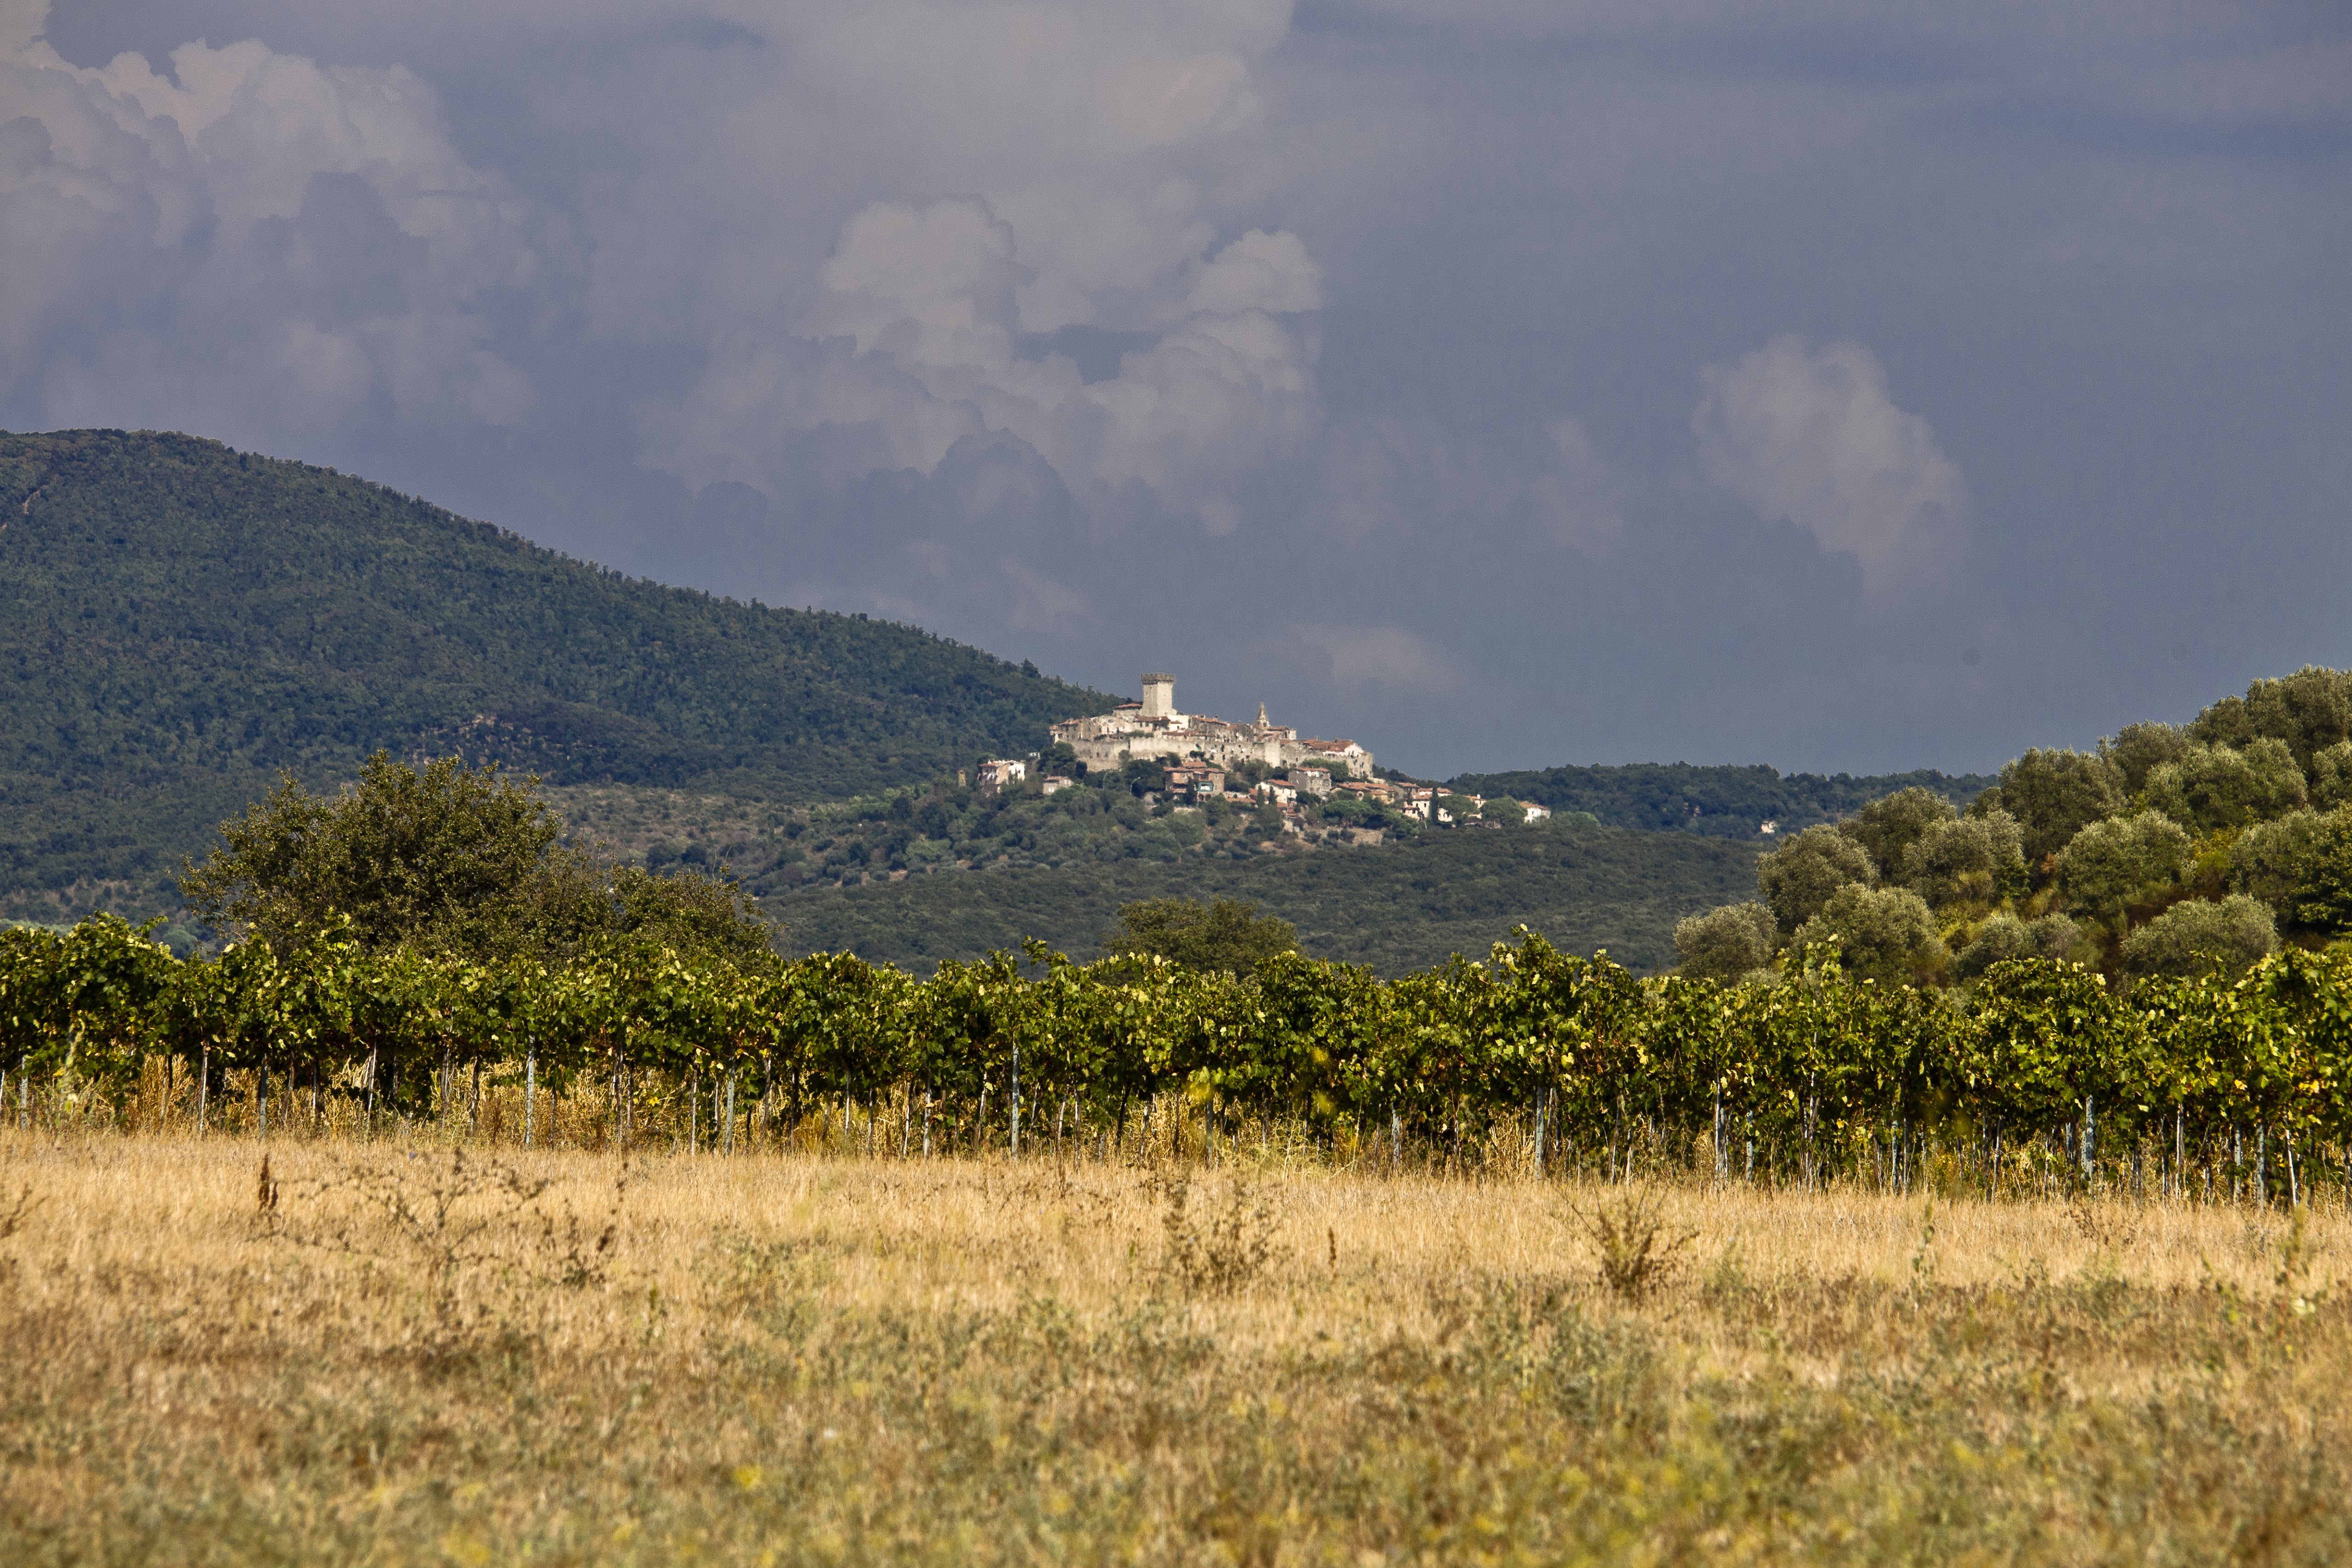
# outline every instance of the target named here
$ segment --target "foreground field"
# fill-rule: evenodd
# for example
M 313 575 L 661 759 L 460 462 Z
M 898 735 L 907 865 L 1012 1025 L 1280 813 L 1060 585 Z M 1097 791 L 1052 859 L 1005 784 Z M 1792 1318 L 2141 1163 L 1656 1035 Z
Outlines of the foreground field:
M 1782 1562 L 2340 1563 L 2350 1557 L 2352 1331 L 2336 1280 L 2352 1237 L 2342 1215 L 2213 1207 L 1945 1204 L 1870 1195 L 1576 1186 L 1022 1163 L 454 1155 L 445 1149 L 329 1142 L 277 1145 L 265 1176 L 252 1140 L 59 1139 L 0 1135 L 0 1562 L 68 1563 L 1135 1562 L 1139 1563 Z M 1658 1279 L 1601 1232 L 1655 1216 Z

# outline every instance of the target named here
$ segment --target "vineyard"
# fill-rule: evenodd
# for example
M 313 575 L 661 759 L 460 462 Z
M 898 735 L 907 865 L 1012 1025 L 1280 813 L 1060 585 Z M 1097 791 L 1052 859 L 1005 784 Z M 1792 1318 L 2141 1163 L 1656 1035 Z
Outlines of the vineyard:
M 1355 1169 L 1471 1174 L 1497 1171 L 1621 1181 L 1681 1173 L 1723 1182 L 2032 1196 L 2095 1191 L 2288 1205 L 2352 1184 L 2352 952 L 2283 950 L 2240 975 L 2144 979 L 2123 995 L 2084 967 L 2033 958 L 1996 963 L 1964 997 L 1852 978 L 1824 943 L 1774 984 L 1635 975 L 1603 954 L 1579 959 L 1529 932 L 1475 961 L 1383 981 L 1366 970 L 1282 953 L 1240 979 L 1136 957 L 1079 965 L 1039 944 L 920 979 L 837 953 L 761 966 L 689 958 L 646 942 L 605 943 L 564 965 L 492 966 L 361 946 L 341 925 L 183 963 L 119 920 L 100 916 L 62 933 L 23 928 L 0 935 L 0 1100 L 19 1126 L 291 1135 L 333 1132 L 605 1150 L 851 1152 L 887 1159 L 989 1153 L 1113 1160 L 1144 1150 L 1216 1163 L 1241 1146 Z

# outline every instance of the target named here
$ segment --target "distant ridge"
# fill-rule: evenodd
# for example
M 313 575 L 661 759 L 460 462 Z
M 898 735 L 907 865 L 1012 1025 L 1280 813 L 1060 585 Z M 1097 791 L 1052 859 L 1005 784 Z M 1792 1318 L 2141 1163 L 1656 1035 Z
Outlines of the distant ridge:
M 1461 793 L 1529 800 L 1561 812 L 1588 811 L 1604 826 L 1746 838 L 1758 837 L 1763 822 L 1774 822 L 1782 836 L 1851 815 L 1868 803 L 1908 787 L 1924 787 L 1963 807 L 2000 780 L 1986 774 L 1950 775 L 1931 769 L 1884 775 L 1782 773 L 1769 766 L 1703 766 L 1677 763 L 1578 766 L 1463 775 L 1450 782 Z
M 497 758 L 562 782 L 691 786 L 789 801 L 839 797 L 930 779 L 985 753 L 1037 750 L 1051 721 L 1108 708 L 1113 699 L 916 628 L 848 615 L 762 607 L 625 576 L 335 470 L 257 457 L 183 434 L 69 431 L 0 437 L 0 915 L 55 919 L 93 908 L 163 909 L 180 856 L 202 849 L 215 823 L 265 790 L 282 766 L 319 784 L 346 776 L 373 747 Z

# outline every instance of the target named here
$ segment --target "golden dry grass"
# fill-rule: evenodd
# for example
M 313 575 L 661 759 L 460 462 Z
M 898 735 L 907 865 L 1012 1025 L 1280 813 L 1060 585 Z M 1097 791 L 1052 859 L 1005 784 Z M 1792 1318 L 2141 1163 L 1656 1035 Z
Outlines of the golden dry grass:
M 321 1141 L 271 1145 L 276 1208 L 264 1212 L 251 1139 L 53 1138 L 0 1132 L 0 1216 L 26 1194 L 19 1226 L 0 1244 L 0 1561 L 32 1562 L 2343 1562 L 2352 1557 L 2345 1508 L 2352 1338 L 2340 1288 L 2352 1227 L 2335 1211 L 2288 1220 L 2238 1208 L 1972 1203 L 1665 1186 L 1648 1191 L 1677 1266 L 1634 1300 L 1602 1285 L 1591 1219 L 1622 1214 L 1628 1194 L 1587 1185 L 1022 1162 L 664 1157 L 614 1158 Z M 435 1190 L 468 1193 L 436 1219 Z

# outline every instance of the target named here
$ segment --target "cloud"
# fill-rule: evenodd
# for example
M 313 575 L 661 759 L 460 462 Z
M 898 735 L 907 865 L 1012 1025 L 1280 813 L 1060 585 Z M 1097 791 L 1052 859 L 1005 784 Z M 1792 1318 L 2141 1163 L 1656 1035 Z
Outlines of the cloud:
M 1117 376 L 1088 383 L 1066 354 L 1026 353 L 1016 294 L 1032 276 L 1019 235 L 979 198 L 957 198 L 926 204 L 872 203 L 845 223 L 833 253 L 817 269 L 818 296 L 793 326 L 740 332 L 712 346 L 709 370 L 679 405 L 648 405 L 643 413 L 647 458 L 698 485 L 726 478 L 772 489 L 791 486 L 809 473 L 812 438 L 835 450 L 816 464 L 837 481 L 882 466 L 930 474 L 955 444 L 976 436 L 1010 435 L 1045 457 L 1074 490 L 1100 510 L 1139 485 L 1167 511 L 1196 517 L 1212 535 L 1232 532 L 1241 521 L 1238 493 L 1255 472 L 1298 449 L 1321 422 L 1307 341 L 1276 317 L 1313 308 L 1321 274 L 1295 235 L 1253 231 L 1206 265 L 1192 293 L 1208 300 L 1122 358 Z
M 1122 689 L 1156 646 L 1248 695 L 1430 767 L 1666 754 L 1836 765 L 1998 763 L 2028 719 L 2037 742 L 2181 711 L 2263 669 L 2343 661 L 2344 341 L 2352 26 L 2323 7 L 1912 6 L 1811 0 L 1759 12 L 1717 0 L 1363 0 L 1295 9 L 1291 0 L 593 0 L 553 9 L 534 0 L 121 0 L 0 4 L 0 426 L 169 425 L 362 471 L 634 571 L 779 601 L 879 610 Z M 2018 700 L 1951 686 L 1968 647 L 2084 675 Z M 2227 628 L 2150 678 L 2131 633 L 2154 613 Z M 1773 698 L 1799 683 L 1820 695 L 1801 715 Z
M 1287 314 L 1321 309 L 1324 269 L 1310 258 L 1302 241 L 1293 234 L 1253 229 L 1220 252 L 1193 286 L 1187 304 L 1193 311 L 1232 315 L 1252 310 Z
M 1731 364 L 1709 364 L 1699 373 L 1703 395 L 1691 421 L 1708 479 L 1737 494 L 1767 518 L 1793 523 L 1812 534 L 1823 552 L 1855 556 L 1873 597 L 1916 587 L 1957 538 L 1965 520 L 1969 498 L 1959 469 L 1944 455 L 1926 420 L 1897 408 L 1888 395 L 1884 369 L 1869 350 L 1854 342 L 1834 342 L 1812 351 L 1797 336 L 1784 335 Z
M 25 29 L 22 5 L 0 31 L 0 98 L 11 106 L 0 184 L 0 398 L 45 422 L 179 425 L 216 433 L 341 430 L 365 419 L 433 428 L 516 426 L 531 411 L 535 395 L 528 374 L 499 351 L 491 300 L 544 281 L 520 209 L 497 177 L 471 167 L 447 141 L 436 92 L 408 70 L 327 68 L 249 40 L 215 48 L 197 41 L 174 49 L 169 77 L 129 53 L 97 69 L 73 68 Z

